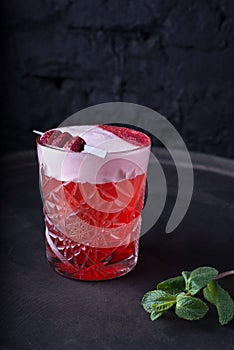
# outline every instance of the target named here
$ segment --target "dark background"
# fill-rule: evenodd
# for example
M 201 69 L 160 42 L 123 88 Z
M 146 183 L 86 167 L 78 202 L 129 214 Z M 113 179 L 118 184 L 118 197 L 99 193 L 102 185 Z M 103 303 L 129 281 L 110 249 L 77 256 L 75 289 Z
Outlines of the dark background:
M 39 0 L 35 1 L 1 0 L 1 9 L 1 113 L 2 133 L 1 140 L 3 152 L 30 149 L 34 148 L 35 137 L 32 133 L 32 129 L 44 130 L 55 127 L 67 117 L 81 109 L 99 103 L 115 101 L 124 101 L 138 103 L 156 110 L 168 118 L 181 134 L 190 150 L 230 157 L 234 158 L 234 145 L 233 141 L 234 129 L 233 115 L 234 105 L 234 1 L 230 0 L 175 0 L 119 0 Z

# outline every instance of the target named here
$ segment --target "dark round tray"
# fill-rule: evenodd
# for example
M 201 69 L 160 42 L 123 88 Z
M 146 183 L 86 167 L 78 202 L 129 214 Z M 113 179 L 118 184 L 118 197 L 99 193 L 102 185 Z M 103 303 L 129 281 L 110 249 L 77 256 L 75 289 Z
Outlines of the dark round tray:
M 159 220 L 153 228 L 141 238 L 139 260 L 135 269 L 124 277 L 104 282 L 89 282 L 68 280 L 56 274 L 48 265 L 45 258 L 43 214 L 38 182 L 38 172 L 35 152 L 19 153 L 2 157 L 1 162 L 1 267 L 2 271 L 1 296 L 1 333 L 0 348 L 9 350 L 20 349 L 48 350 L 71 349 L 122 350 L 185 349 L 223 349 L 228 350 L 234 349 L 234 332 L 233 321 L 225 327 L 219 326 L 215 309 L 211 307 L 206 317 L 199 321 L 190 322 L 178 318 L 170 311 L 155 322 L 151 322 L 148 315 L 141 306 L 141 299 L 145 292 L 154 288 L 158 282 L 178 274 L 182 271 L 205 265 L 213 266 L 222 271 L 233 269 L 234 217 L 234 161 L 203 155 L 191 154 L 194 165 L 195 183 L 193 198 L 186 216 L 178 228 L 171 234 L 164 234 L 166 224 L 176 197 L 177 189 L 177 178 L 174 164 L 163 150 L 156 150 L 158 158 L 164 169 L 167 178 L 168 188 L 167 204 Z M 221 280 L 221 285 L 234 295 L 234 276 Z

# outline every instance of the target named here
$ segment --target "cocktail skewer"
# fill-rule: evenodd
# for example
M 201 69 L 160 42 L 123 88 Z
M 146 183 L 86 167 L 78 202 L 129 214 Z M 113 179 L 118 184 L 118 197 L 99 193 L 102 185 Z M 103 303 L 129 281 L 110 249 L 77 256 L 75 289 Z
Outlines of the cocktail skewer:
M 102 149 L 87 145 L 86 143 L 84 146 L 84 153 L 87 153 L 92 154 L 101 158 L 105 158 L 108 152 Z M 33 130 L 34 133 L 40 135 L 41 137 L 44 133 L 40 131 L 36 130 Z M 49 147 L 56 149 L 61 150 L 61 148 L 56 147 L 52 145 L 49 145 Z

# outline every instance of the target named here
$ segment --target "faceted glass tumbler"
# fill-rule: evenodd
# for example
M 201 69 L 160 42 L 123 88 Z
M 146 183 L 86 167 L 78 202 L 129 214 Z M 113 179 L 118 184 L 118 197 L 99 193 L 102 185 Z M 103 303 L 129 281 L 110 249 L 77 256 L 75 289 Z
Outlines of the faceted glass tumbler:
M 150 151 L 150 147 L 138 147 L 130 151 L 108 153 L 105 159 L 83 152 L 70 152 L 44 145 L 39 142 L 41 138 L 37 137 L 37 145 L 40 185 L 45 221 L 46 256 L 53 269 L 59 274 L 69 278 L 81 280 L 102 280 L 111 279 L 125 274 L 134 268 L 137 262 L 141 222 L 141 212 L 143 207 L 147 169 Z

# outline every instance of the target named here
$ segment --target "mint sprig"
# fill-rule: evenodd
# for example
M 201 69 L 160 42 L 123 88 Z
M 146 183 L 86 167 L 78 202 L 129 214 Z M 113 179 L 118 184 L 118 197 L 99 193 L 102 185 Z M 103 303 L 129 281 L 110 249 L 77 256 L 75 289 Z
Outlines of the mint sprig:
M 203 294 L 205 299 L 216 306 L 220 324 L 225 325 L 233 319 L 234 315 L 234 303 L 229 293 L 218 284 L 217 280 L 228 275 L 234 274 L 234 271 L 231 271 L 219 274 L 218 270 L 212 267 L 199 267 L 192 271 L 183 271 L 181 276 L 178 276 L 171 278 L 159 283 L 156 290 L 149 291 L 143 296 L 142 305 L 146 312 L 150 313 L 151 320 L 156 320 L 168 310 L 173 308 L 178 317 L 188 320 L 197 320 L 203 318 L 208 311 L 208 307 L 206 303 L 199 298 L 195 297 L 198 292 L 203 289 Z

